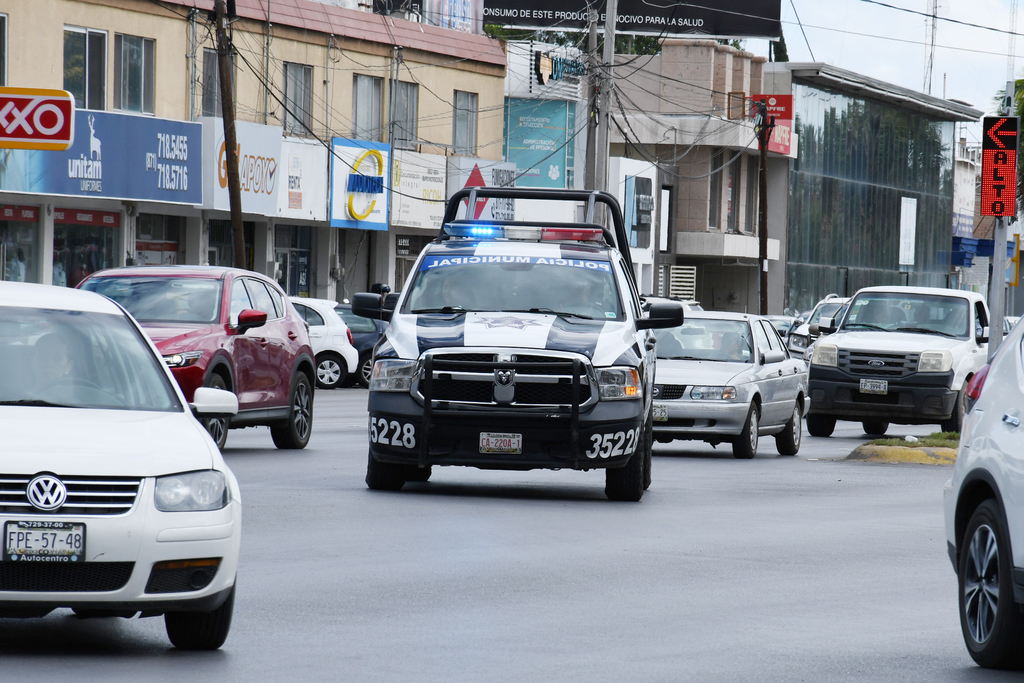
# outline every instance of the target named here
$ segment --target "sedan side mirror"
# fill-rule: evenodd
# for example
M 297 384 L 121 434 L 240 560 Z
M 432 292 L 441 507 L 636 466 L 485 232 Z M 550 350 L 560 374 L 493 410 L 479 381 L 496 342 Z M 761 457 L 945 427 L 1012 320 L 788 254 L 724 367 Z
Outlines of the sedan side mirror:
M 229 418 L 235 416 L 238 411 L 238 400 L 234 393 L 225 390 L 209 387 L 200 387 L 195 390 L 193 402 L 189 406 L 192 412 L 196 417 L 209 418 Z
M 238 314 L 237 333 L 242 334 L 249 329 L 262 326 L 267 322 L 267 313 L 253 309 L 245 309 Z
M 684 309 L 680 304 L 674 303 L 652 303 L 647 317 L 637 319 L 636 324 L 637 329 L 658 329 L 676 327 L 680 325 L 684 322 Z
M 784 352 L 775 350 L 769 350 L 763 354 L 763 364 L 770 364 L 782 362 L 787 358 Z

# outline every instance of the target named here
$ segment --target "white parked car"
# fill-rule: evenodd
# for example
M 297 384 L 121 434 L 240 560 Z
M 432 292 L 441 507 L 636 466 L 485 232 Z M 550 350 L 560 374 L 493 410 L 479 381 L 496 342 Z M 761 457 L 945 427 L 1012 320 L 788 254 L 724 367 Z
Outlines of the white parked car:
M 167 633 L 174 646 L 190 649 L 216 649 L 224 642 L 231 624 L 241 528 L 239 487 L 213 440 L 195 416 L 226 417 L 237 413 L 237 400 L 231 392 L 199 387 L 190 407 L 157 350 L 133 319 L 116 303 L 92 292 L 0 281 L 0 481 L 0 524 L 4 530 L 0 566 L 0 616 L 42 616 L 57 608 L 71 608 L 80 616 L 165 616 Z
M 688 312 L 681 326 L 657 330 L 653 420 L 655 440 L 669 442 L 675 439 L 702 440 L 712 444 L 729 442 L 736 458 L 754 458 L 761 435 L 774 435 L 778 452 L 782 455 L 796 455 L 801 443 L 802 419 L 807 402 L 806 365 L 802 359 L 791 358 L 775 327 L 767 318 L 739 313 L 709 312 Z
M 959 448 L 952 476 L 944 488 L 946 538 L 949 554 L 958 577 L 959 610 L 963 636 L 970 655 L 981 666 L 995 668 L 1019 668 L 1024 666 L 1024 615 L 1021 608 L 1024 603 L 1024 453 L 1021 449 L 1024 413 L 1024 363 L 1023 328 L 1017 325 L 1000 347 L 991 364 L 983 366 L 967 385 L 965 409 Z
M 337 302 L 321 299 L 290 297 L 291 302 L 309 326 L 310 345 L 315 355 L 317 386 L 324 389 L 332 389 L 342 385 L 350 372 L 355 371 L 359 366 L 359 355 L 355 348 L 352 334 L 348 327 L 335 310 Z

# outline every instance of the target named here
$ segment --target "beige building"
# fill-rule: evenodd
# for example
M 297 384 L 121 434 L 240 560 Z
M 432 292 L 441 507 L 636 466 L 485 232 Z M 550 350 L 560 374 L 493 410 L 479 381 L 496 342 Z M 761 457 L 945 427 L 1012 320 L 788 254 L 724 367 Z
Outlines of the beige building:
M 69 285 L 95 269 L 131 263 L 232 263 L 228 206 L 220 199 L 222 168 L 220 105 L 211 0 L 0 0 L 2 43 L 0 77 L 7 86 L 64 89 L 75 95 L 78 108 L 74 148 L 65 153 L 4 150 L 0 175 L 0 220 L 0 235 L 0 277 Z M 235 108 L 239 126 L 248 267 L 278 278 L 290 293 L 339 299 L 379 281 L 395 287 L 396 231 L 330 227 L 329 208 L 333 188 L 328 176 L 332 138 L 346 138 L 427 155 L 500 159 L 506 57 L 499 41 L 309 0 L 239 0 L 231 27 Z

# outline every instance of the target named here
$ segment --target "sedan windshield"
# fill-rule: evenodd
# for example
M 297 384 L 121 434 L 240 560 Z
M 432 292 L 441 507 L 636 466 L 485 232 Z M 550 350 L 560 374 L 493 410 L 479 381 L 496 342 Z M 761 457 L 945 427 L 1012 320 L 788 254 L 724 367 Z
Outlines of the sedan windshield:
M 201 278 L 167 277 L 100 277 L 87 279 L 80 288 L 99 293 L 112 299 L 126 308 L 137 321 L 144 322 L 214 323 L 219 321 L 222 284 L 220 280 Z
M 33 405 L 151 411 L 180 411 L 181 406 L 159 359 L 139 332 L 124 315 L 36 309 L 0 306 L 0 405 Z
M 698 360 L 751 363 L 753 359 L 749 324 L 745 321 L 690 318 L 680 326 L 656 331 L 657 340 L 656 353 L 657 358 L 677 360 Z
M 610 263 L 602 260 L 583 260 L 504 254 L 500 256 L 449 255 L 427 255 L 413 281 L 402 313 L 455 313 L 475 311 L 500 311 L 546 313 L 591 319 L 621 320 L 622 313 L 618 291 Z
M 962 297 L 894 292 L 869 292 L 858 295 L 853 302 L 843 324 L 843 330 L 877 330 L 935 334 L 951 337 L 964 338 L 969 337 L 969 301 Z

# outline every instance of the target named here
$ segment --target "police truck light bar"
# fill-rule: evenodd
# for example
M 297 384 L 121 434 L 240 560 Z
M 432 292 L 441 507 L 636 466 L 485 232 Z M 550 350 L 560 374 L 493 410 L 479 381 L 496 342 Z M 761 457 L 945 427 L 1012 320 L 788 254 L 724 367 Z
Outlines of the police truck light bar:
M 983 122 L 983 132 L 982 141 L 981 214 L 988 216 L 1010 217 L 1016 215 L 1017 158 L 1019 122 L 1019 117 L 984 117 Z
M 563 241 L 603 241 L 603 231 L 599 228 L 569 228 L 565 227 L 553 228 L 492 225 L 472 223 L 465 224 L 446 224 L 443 229 L 451 237 L 459 237 L 483 239 L 506 239 L 536 241 L 540 240 Z

